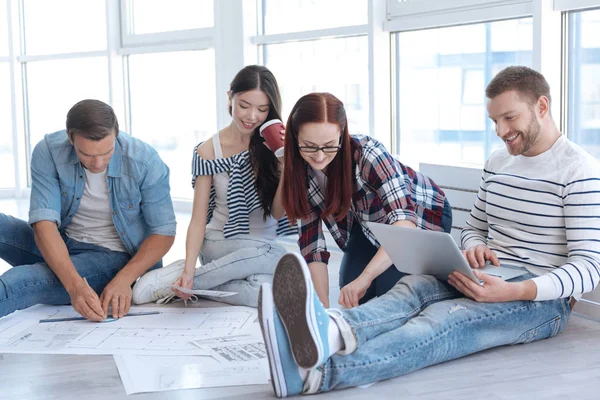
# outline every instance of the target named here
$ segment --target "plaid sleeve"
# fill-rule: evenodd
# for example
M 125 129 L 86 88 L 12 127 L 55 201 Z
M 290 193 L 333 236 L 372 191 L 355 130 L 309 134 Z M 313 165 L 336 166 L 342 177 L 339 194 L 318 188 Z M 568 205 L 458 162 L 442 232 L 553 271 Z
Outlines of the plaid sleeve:
M 415 204 L 405 183 L 404 174 L 395 159 L 380 145 L 378 146 L 371 146 L 365 149 L 362 159 L 363 160 L 362 173 L 365 180 L 376 192 L 381 201 L 381 205 L 386 213 L 388 219 L 387 223 L 392 224 L 398 221 L 405 220 L 411 221 L 418 226 L 418 221 Z
M 330 254 L 327 250 L 322 228 L 322 221 L 318 212 L 314 208 L 309 215 L 304 218 L 300 219 L 300 233 L 298 243 L 302 255 L 307 263 L 316 262 L 321 262 L 327 264 L 329 260 Z

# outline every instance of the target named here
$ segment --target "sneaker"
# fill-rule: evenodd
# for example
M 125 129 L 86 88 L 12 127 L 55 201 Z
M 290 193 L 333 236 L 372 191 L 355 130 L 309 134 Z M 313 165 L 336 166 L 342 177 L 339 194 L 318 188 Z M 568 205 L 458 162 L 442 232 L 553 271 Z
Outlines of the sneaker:
M 162 268 L 151 271 L 143 275 L 136 283 L 133 288 L 132 301 L 135 304 L 143 304 L 157 301 L 170 296 L 173 292 L 171 285 L 182 276 L 185 264 L 185 260 L 179 260 L 171 264 Z
M 273 294 L 275 304 L 287 333 L 296 363 L 302 368 L 311 369 L 325 363 L 329 355 L 328 331 L 330 320 L 329 315 L 319 299 L 312 283 L 310 272 L 302 256 L 296 253 L 288 253 L 281 258 L 275 270 L 273 281 Z
M 271 382 L 276 396 L 280 398 L 301 393 L 303 386 L 303 382 L 300 376 L 298 366 L 294 361 L 290 348 L 289 342 L 285 330 L 274 306 L 271 285 L 267 283 L 263 283 L 259 289 L 258 302 L 258 315 L 267 353 L 269 363 L 271 378 Z

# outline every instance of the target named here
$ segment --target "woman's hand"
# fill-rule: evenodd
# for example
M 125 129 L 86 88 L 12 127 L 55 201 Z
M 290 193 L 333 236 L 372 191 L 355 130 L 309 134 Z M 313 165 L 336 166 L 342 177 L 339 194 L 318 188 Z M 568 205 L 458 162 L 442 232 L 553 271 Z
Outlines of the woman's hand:
M 341 289 L 339 298 L 338 303 L 346 308 L 351 308 L 355 307 L 359 305 L 359 301 L 365 294 L 367 290 L 371 285 L 372 281 L 366 277 L 361 275 L 353 281 L 348 284 Z
M 179 286 L 186 289 L 192 289 L 194 280 L 194 270 L 192 270 L 191 273 L 184 272 L 182 276 L 174 283 L 175 286 Z M 176 289 L 173 289 L 176 295 L 185 301 L 189 300 L 192 295 L 187 293 L 184 293 Z

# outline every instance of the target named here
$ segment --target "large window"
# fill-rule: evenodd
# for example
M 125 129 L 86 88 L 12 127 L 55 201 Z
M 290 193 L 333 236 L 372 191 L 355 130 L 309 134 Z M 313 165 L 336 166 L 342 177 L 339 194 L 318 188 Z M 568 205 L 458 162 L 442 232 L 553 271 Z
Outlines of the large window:
M 274 74 L 279 84 L 282 93 L 283 113 L 286 119 L 292 107 L 301 96 L 311 92 L 329 92 L 341 99 L 344 103 L 348 116 L 350 133 L 369 134 L 368 66 L 367 37 L 357 37 L 319 40 L 291 43 L 277 44 L 265 46 L 265 64 Z
M 171 196 L 178 198 L 190 198 L 194 195 L 191 186 L 191 164 L 193 148 L 198 143 L 205 140 L 215 133 L 217 129 L 216 117 L 214 51 L 210 50 L 134 55 L 129 56 L 131 119 L 132 134 L 153 146 L 171 170 Z
M 367 24 L 368 0 L 295 0 L 291 1 L 263 0 L 263 19 L 262 32 L 267 38 L 262 49 L 263 62 L 274 74 L 282 91 L 283 118 L 287 119 L 290 110 L 300 97 L 311 92 L 330 92 L 344 102 L 348 116 L 350 133 L 369 134 L 369 100 L 368 47 L 367 30 L 360 27 Z M 269 35 L 276 35 L 275 39 L 269 39 Z
M 11 114 L 10 79 L 8 63 L 4 63 L 0 62 L 0 111 L 0 133 L 0 166 L 2 166 L 2 172 L 0 175 L 0 189 L 7 188 L 11 188 L 15 187 L 15 177 L 12 126 Z M 0 11 L 0 16 L 3 14 Z
M 264 28 L 264 34 L 274 34 L 332 28 L 346 26 L 367 24 L 367 0 L 263 0 Z
M 76 0 L 23 0 L 23 50 L 20 60 L 24 68 L 23 83 L 26 106 L 25 110 L 29 143 L 31 151 L 45 134 L 64 129 L 67 112 L 78 101 L 91 98 L 109 103 L 110 89 L 108 74 L 107 29 L 106 18 L 106 0 L 91 0 L 83 2 Z
M 42 138 L 45 134 L 64 129 L 67 112 L 77 102 L 84 99 L 97 99 L 107 103 L 109 96 L 107 62 L 105 57 L 73 59 L 31 62 L 27 64 L 27 71 L 30 142 L 33 148 Z
M 496 135 L 494 126 L 488 118 L 485 105 L 485 87 L 498 71 L 509 65 L 532 65 L 532 23 L 530 18 L 521 19 L 400 33 L 396 34 L 397 85 L 396 93 L 397 141 L 402 161 L 415 167 L 422 162 L 453 165 L 468 164 L 482 165 L 492 152 L 503 145 Z
M 104 50 L 107 46 L 105 0 L 24 0 L 24 21 L 25 53 L 34 55 L 68 53 L 99 50 Z
M 8 31 L 7 4 L 5 0 L 0 0 L 0 111 L 0 133 L 0 164 L 3 170 L 0 176 L 0 189 L 15 187 L 15 176 L 14 161 L 12 125 L 10 78 L 8 59 L 9 52 L 8 39 Z
M 130 4 L 132 5 L 132 25 L 134 34 L 142 34 L 194 29 L 209 27 L 213 25 L 213 0 L 132 0 Z
M 600 158 L 600 10 L 570 13 L 569 18 L 570 33 L 569 38 L 569 95 L 568 134 L 569 138 L 582 146 L 596 158 Z
M 8 34 L 8 30 L 7 5 L 6 0 L 0 0 L 0 57 L 8 56 L 9 50 Z

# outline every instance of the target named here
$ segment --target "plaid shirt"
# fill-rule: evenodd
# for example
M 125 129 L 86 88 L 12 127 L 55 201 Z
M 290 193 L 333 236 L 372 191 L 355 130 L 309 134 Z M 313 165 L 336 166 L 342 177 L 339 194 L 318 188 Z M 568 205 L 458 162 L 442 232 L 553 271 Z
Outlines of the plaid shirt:
M 349 239 L 349 235 L 355 222 L 360 223 L 365 236 L 378 248 L 379 244 L 364 222 L 368 221 L 391 224 L 403 220 L 411 221 L 418 227 L 422 229 L 441 231 L 441 224 L 445 198 L 443 191 L 429 178 L 400 163 L 389 154 L 383 145 L 371 137 L 362 135 L 352 135 L 351 139 L 357 148 L 354 154 L 354 164 L 355 184 L 351 207 L 347 216 L 337 223 L 332 215 L 321 218 L 321 214 L 325 207 L 325 197 L 320 187 L 315 173 L 311 167 L 307 167 L 309 199 L 312 209 L 308 215 L 300 220 L 300 237 L 298 243 L 302 254 L 307 262 L 328 262 L 329 257 L 322 229 L 322 221 L 324 221 L 338 246 L 345 252 Z

